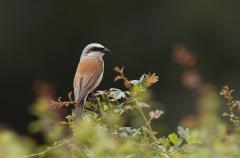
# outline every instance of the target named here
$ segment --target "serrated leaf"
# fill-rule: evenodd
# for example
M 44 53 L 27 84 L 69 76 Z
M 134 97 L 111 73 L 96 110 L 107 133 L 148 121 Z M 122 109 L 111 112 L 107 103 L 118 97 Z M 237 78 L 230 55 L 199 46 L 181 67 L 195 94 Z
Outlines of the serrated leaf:
M 189 129 L 188 128 L 184 129 L 183 127 L 179 126 L 177 130 L 178 135 L 181 137 L 185 139 L 187 139 L 187 138 L 189 135 Z
M 158 82 L 159 78 L 160 77 L 156 75 L 156 73 L 151 74 L 150 72 L 148 75 L 147 73 L 144 79 L 145 83 L 145 85 L 149 87 L 150 86 L 155 83 Z
M 137 94 L 144 91 L 146 90 L 140 85 L 133 85 L 132 90 L 133 94 Z
M 179 141 L 178 135 L 174 133 L 170 134 L 169 133 L 168 137 L 171 143 L 174 143 L 172 144 L 177 145 Z
M 144 73 L 140 78 L 139 81 L 140 82 L 144 81 L 145 75 Z
M 126 98 L 126 94 L 122 91 L 118 89 L 114 88 L 111 88 L 110 91 L 110 95 L 114 100 L 118 100 L 124 98 Z

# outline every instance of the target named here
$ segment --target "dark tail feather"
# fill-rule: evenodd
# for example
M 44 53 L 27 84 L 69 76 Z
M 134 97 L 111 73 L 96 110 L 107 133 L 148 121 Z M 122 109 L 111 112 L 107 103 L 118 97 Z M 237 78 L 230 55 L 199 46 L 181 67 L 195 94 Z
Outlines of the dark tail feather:
M 76 118 L 81 118 L 81 117 L 83 113 L 84 105 L 85 101 L 83 100 L 80 101 L 80 102 L 75 105 L 75 110 Z

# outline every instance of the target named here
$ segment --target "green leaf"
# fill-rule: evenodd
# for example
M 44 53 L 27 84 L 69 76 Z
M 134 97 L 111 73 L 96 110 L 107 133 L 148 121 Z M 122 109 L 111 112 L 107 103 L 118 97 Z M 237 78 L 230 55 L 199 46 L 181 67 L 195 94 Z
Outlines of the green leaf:
M 118 89 L 114 88 L 111 88 L 110 91 L 110 95 L 114 100 L 118 100 L 124 98 L 126 98 L 126 94 L 122 91 Z
M 109 106 L 105 104 L 103 106 L 103 110 L 106 111 L 109 109 Z
M 130 84 L 137 85 L 140 83 L 139 80 L 131 80 L 130 82 L 132 83 Z
M 140 77 L 139 82 L 143 82 L 145 77 L 145 74 L 144 74 Z
M 178 135 L 174 133 L 170 134 L 169 133 L 168 137 L 171 143 L 174 143 L 172 144 L 177 145 L 179 141 Z
M 188 136 L 189 138 L 189 129 L 188 128 L 184 129 L 183 127 L 179 126 L 177 130 L 178 135 L 186 140 L 187 138 Z
M 170 144 L 170 142 L 168 138 L 162 137 L 164 138 L 159 138 L 160 142 L 161 142 L 165 149 L 169 148 Z
M 131 80 L 131 84 L 136 85 L 138 85 L 142 83 L 144 79 L 145 75 L 142 75 L 139 80 Z
M 121 127 L 120 129 L 119 127 L 119 132 L 122 133 L 127 133 L 129 135 L 138 134 L 135 132 L 139 131 L 138 132 L 140 131 L 132 127 Z
M 141 87 L 138 85 L 134 85 L 132 89 L 134 93 L 137 93 L 141 91 Z
M 147 104 L 148 103 L 142 102 L 137 102 L 137 106 L 143 108 L 149 108 L 151 106 Z

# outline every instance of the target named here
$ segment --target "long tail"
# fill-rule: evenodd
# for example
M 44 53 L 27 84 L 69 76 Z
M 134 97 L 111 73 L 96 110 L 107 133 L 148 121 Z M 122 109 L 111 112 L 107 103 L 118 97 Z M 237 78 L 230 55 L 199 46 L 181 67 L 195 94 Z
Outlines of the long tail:
M 84 99 L 79 102 L 80 103 L 75 104 L 75 110 L 76 118 L 81 118 L 81 117 L 83 113 L 85 100 Z

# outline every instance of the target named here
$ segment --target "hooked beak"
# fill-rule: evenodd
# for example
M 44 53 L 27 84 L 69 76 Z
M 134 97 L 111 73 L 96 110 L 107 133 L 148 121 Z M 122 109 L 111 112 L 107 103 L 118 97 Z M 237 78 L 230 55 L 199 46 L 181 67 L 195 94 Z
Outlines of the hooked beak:
M 102 51 L 105 53 L 109 53 L 112 52 L 108 49 L 106 48 Z

